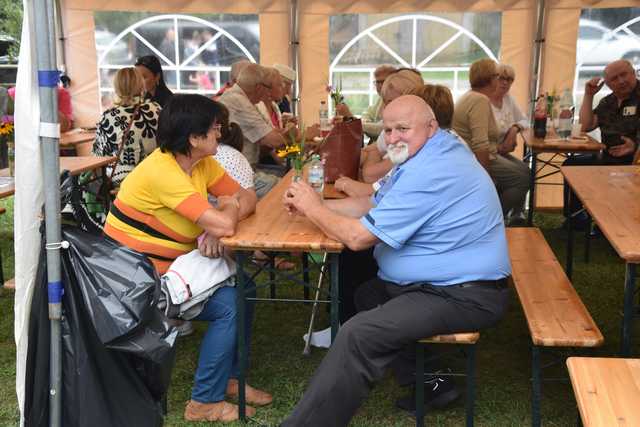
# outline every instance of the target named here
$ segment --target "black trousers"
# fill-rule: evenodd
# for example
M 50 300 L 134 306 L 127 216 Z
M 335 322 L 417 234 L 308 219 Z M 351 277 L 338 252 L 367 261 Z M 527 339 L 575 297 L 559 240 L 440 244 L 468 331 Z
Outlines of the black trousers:
M 385 372 L 407 347 L 414 344 L 418 339 L 439 334 L 478 330 L 491 326 L 503 317 L 508 305 L 509 289 L 488 284 L 471 286 L 461 285 L 442 287 L 427 285 L 400 286 L 375 278 L 364 286 L 371 286 L 375 293 L 384 292 L 388 297 L 387 302 L 372 309 L 358 313 L 341 327 L 335 341 L 313 376 L 307 389 L 289 417 L 283 422 L 282 426 L 346 426 L 368 394 L 374 383 L 382 378 Z
M 596 154 L 574 155 L 569 157 L 563 162 L 563 166 L 585 166 L 608 165 L 630 165 L 633 159 L 633 155 L 618 158 L 610 156 L 605 153 L 603 154 L 598 153 Z M 569 185 L 565 182 L 563 185 L 563 195 L 564 199 L 563 210 L 563 214 L 566 218 L 578 211 L 582 209 L 582 204 Z M 569 203 L 569 196 L 571 200 Z

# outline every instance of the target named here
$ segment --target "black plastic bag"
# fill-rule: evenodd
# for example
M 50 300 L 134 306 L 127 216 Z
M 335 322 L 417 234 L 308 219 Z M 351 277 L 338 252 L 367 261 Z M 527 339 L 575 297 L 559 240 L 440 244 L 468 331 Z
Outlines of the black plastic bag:
M 177 331 L 168 325 L 166 318 L 156 307 L 159 290 L 159 281 L 152 265 L 145 256 L 123 247 L 112 241 L 71 227 L 63 227 L 63 240 L 70 242 L 70 248 L 62 251 L 62 279 L 64 284 L 62 334 L 62 426 L 114 427 L 119 426 L 161 426 L 163 421 L 163 401 L 170 383 L 170 377 L 175 358 L 175 343 Z M 41 258 L 31 311 L 26 379 L 25 410 L 25 426 L 40 426 L 48 423 L 49 340 L 49 323 L 47 315 L 46 262 L 42 249 Z

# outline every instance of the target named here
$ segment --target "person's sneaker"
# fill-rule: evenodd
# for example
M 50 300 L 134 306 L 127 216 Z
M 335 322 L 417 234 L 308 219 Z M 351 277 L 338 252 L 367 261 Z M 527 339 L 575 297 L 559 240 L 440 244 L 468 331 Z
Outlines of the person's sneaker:
M 447 406 L 459 398 L 460 392 L 456 389 L 455 384 L 452 378 L 445 376 L 435 376 L 425 380 L 424 387 L 424 396 L 425 410 L 432 409 L 439 409 Z M 411 386 L 412 390 L 410 394 L 396 400 L 396 406 L 400 409 L 405 410 L 415 416 L 416 406 L 415 386 Z

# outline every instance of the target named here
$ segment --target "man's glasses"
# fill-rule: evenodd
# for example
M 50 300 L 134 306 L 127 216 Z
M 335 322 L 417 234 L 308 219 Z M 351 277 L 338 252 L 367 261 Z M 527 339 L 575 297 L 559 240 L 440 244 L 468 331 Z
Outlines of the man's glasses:
M 497 79 L 510 83 L 514 81 L 514 78 L 506 76 L 501 75 L 497 77 L 499 78 Z
M 260 83 L 262 86 L 270 90 L 272 89 L 272 85 L 268 85 L 264 83 Z

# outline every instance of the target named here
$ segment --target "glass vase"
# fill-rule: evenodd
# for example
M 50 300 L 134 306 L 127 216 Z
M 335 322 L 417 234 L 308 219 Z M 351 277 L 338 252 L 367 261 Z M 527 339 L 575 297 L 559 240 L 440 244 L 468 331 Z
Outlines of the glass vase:
M 15 176 L 15 149 L 14 142 L 12 141 L 7 141 L 7 156 L 9 172 L 10 176 Z
M 298 182 L 303 180 L 303 170 L 301 169 L 295 168 L 293 169 L 294 173 L 292 180 L 292 182 Z

